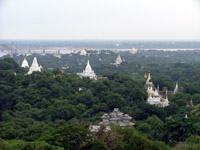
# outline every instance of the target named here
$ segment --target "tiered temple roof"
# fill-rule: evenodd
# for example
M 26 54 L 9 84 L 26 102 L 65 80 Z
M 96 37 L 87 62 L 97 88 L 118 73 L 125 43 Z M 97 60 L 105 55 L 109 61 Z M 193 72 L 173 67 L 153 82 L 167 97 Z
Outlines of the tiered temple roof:
M 101 124 L 107 125 L 110 124 L 117 124 L 121 126 L 132 126 L 135 124 L 129 121 L 133 118 L 127 114 L 123 114 L 118 108 L 114 108 L 113 112 L 110 114 L 106 113 L 100 118 L 102 118 L 102 122 L 98 123 Z

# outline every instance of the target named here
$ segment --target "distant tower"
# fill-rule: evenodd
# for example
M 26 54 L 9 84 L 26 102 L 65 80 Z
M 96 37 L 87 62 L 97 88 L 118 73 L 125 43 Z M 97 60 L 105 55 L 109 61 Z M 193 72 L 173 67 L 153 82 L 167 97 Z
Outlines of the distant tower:
M 60 55 L 60 50 L 59 48 L 57 53 Z
M 45 54 L 45 48 L 43 48 L 43 54 Z
M 28 52 L 30 55 L 31 51 L 30 46 L 28 49 Z
M 17 54 L 17 49 L 18 48 L 14 47 L 14 52 L 12 53 Z
M 159 83 L 157 86 L 157 90 L 159 93 Z

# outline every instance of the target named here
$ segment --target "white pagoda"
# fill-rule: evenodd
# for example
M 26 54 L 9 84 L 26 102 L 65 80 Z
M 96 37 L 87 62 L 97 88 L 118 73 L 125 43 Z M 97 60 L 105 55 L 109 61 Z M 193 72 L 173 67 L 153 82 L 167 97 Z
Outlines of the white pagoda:
M 25 57 L 22 63 L 21 67 L 25 68 L 29 68 L 29 65 L 27 60 L 26 57 Z
M 116 65 L 120 65 L 122 62 L 122 60 L 120 54 L 118 54 L 118 56 L 115 62 Z
M 177 82 L 174 90 L 173 93 L 175 95 L 177 93 L 179 88 L 178 89 L 178 84 Z
M 38 64 L 36 56 L 35 55 L 31 66 L 29 69 L 28 74 L 27 72 L 28 75 L 33 73 L 35 71 L 41 72 L 41 70 L 42 66 L 38 66 L 40 65 Z
M 95 73 L 92 69 L 90 65 L 89 59 L 88 58 L 87 64 L 85 70 L 83 70 L 83 73 L 78 73 L 76 74 L 82 77 L 89 77 L 91 79 L 95 79 L 96 81 L 97 77 Z

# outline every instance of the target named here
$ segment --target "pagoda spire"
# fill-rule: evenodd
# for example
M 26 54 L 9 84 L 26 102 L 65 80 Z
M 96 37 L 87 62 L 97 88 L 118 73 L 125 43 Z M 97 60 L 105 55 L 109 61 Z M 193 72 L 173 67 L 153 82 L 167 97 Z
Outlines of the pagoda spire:
M 179 88 L 178 87 L 178 82 L 176 82 L 176 84 L 175 88 L 173 92 L 173 94 L 176 94 L 177 93 Z
M 157 90 L 159 93 L 159 83 L 157 86 Z
M 25 68 L 29 68 L 29 65 L 27 60 L 25 56 L 24 59 L 22 63 L 21 67 Z
M 36 55 L 34 53 L 34 56 L 32 64 L 30 68 L 29 69 L 28 73 L 26 74 L 32 74 L 32 72 L 37 71 L 41 72 L 41 65 L 40 67 L 37 61 Z
M 186 113 L 185 118 L 186 119 L 188 119 L 188 115 Z
M 150 90 L 149 95 L 149 97 L 152 98 L 152 95 Z
M 147 78 L 148 81 L 151 80 L 151 76 L 149 71 L 148 76 L 148 80 Z
M 168 90 L 166 90 L 166 99 L 168 102 Z

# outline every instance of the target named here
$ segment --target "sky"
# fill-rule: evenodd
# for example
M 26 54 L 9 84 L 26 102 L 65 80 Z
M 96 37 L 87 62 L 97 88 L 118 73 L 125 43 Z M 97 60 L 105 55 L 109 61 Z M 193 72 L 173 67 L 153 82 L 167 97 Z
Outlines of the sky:
M 99 39 L 122 40 L 200 40 L 200 0 L 0 0 L 0 39 L 67 39 Z

